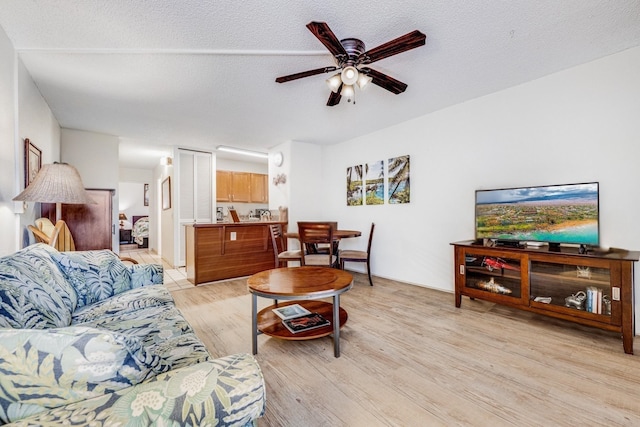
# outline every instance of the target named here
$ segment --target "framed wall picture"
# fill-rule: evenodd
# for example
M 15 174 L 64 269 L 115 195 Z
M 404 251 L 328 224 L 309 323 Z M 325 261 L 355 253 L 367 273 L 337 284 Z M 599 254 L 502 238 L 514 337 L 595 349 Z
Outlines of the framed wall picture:
M 405 155 L 388 159 L 388 199 L 390 204 L 399 204 L 410 203 L 410 155 Z
M 143 195 L 144 206 L 149 206 L 149 184 L 144 184 L 144 188 Z
M 171 186 L 170 177 L 167 177 L 162 183 L 162 210 L 166 210 L 171 208 Z
M 37 174 L 40 169 L 42 165 L 41 150 L 36 147 L 27 137 L 25 140 L 25 188 L 31 183 Z

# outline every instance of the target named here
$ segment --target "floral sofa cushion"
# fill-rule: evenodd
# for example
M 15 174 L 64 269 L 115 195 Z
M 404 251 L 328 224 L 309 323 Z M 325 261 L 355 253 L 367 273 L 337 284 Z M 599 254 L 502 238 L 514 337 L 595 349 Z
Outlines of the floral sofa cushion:
M 80 402 L 70 404 L 12 423 L 11 426 L 30 427 L 36 425 L 61 425 L 65 423 L 76 425 L 119 426 L 222 426 L 242 427 L 252 425 L 252 421 L 263 415 L 265 407 L 265 388 L 262 373 L 254 358 L 248 354 L 236 354 L 167 372 L 139 385 Z
M 173 298 L 167 289 L 163 286 L 146 286 L 143 288 L 136 288 L 126 292 L 98 302 L 89 306 L 79 307 L 72 315 L 72 324 L 76 324 L 95 321 L 106 317 L 110 318 L 115 315 L 120 315 L 130 312 L 136 312 L 147 307 L 159 306 L 169 303 L 173 303 Z
M 148 377 L 152 369 L 146 362 L 149 358 L 145 347 L 130 336 L 125 336 L 116 332 L 83 326 L 71 326 L 44 330 L 31 330 L 27 329 L 5 330 L 0 333 L 0 358 L 2 369 L 0 380 L 0 419 L 5 421 L 18 415 L 24 416 L 40 412 L 45 408 L 52 408 L 73 402 L 106 394 L 139 383 Z
M 115 312 L 109 315 L 101 316 L 91 321 L 83 323 L 84 325 L 120 334 L 125 337 L 129 337 L 135 342 L 140 342 L 146 349 L 147 364 L 152 367 L 154 372 L 158 373 L 204 361 L 209 359 L 209 354 L 203 344 L 195 335 L 192 328 L 177 308 L 172 304 L 149 306 L 138 310 Z M 133 290 L 125 293 L 124 295 L 137 291 Z
M 76 293 L 52 261 L 49 255 L 58 251 L 44 244 L 38 244 L 26 248 L 12 255 L 0 258 L 0 327 L 9 328 L 30 328 L 41 329 L 61 327 L 71 325 L 71 315 L 78 303 Z

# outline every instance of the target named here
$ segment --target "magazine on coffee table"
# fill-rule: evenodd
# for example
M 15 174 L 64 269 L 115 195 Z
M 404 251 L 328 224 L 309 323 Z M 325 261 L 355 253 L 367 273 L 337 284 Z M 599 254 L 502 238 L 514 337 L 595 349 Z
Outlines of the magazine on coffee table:
M 297 333 L 306 331 L 318 328 L 332 324 L 321 315 L 317 313 L 310 313 L 304 315 L 284 320 L 283 319 L 283 323 L 288 330 L 293 333 Z
M 284 320 L 292 318 L 311 313 L 311 312 L 298 304 L 292 304 L 294 305 L 289 305 L 272 309 L 275 314 Z

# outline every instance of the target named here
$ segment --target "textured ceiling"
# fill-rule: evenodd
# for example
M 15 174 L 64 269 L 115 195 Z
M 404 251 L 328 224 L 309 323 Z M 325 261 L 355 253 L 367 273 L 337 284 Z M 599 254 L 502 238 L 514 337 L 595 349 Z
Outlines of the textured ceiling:
M 515 0 L 450 0 L 362 1 L 166 0 L 146 1 L 116 0 L 0 0 L 0 25 L 7 34 L 61 126 L 121 136 L 121 166 L 153 168 L 168 145 L 211 149 L 220 144 L 262 150 L 290 140 L 324 144 L 333 144 L 437 110 L 640 45 L 640 0 Z M 326 21 L 338 38 L 357 37 L 364 41 L 369 49 L 416 29 L 428 35 L 425 46 L 374 63 L 371 67 L 408 84 L 407 92 L 396 96 L 377 86 L 356 93 L 356 105 L 343 101 L 333 108 L 325 105 L 330 92 L 324 81 L 329 75 L 319 75 L 281 84 L 275 83 L 275 77 L 334 64 L 331 56 L 305 26 L 310 21 Z

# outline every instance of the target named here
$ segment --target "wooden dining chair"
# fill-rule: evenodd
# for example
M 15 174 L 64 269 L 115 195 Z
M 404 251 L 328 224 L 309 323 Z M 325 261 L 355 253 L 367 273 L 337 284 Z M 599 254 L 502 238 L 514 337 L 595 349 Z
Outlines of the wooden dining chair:
M 337 262 L 337 257 L 334 253 L 333 246 L 333 227 L 331 223 L 325 222 L 308 222 L 298 222 L 298 230 L 300 246 L 305 252 L 300 265 L 307 265 L 335 267 Z M 328 244 L 328 248 L 327 253 L 318 253 L 312 249 L 317 247 L 320 244 Z
M 269 226 L 275 259 L 275 268 L 278 268 L 284 264 L 284 266 L 288 266 L 288 261 L 298 261 L 302 264 L 302 260 L 303 254 L 301 250 L 290 251 L 286 249 L 287 247 L 281 224 L 270 224 Z
M 344 271 L 344 266 L 345 262 L 366 262 L 368 278 L 371 286 L 373 286 L 370 267 L 370 256 L 371 252 L 372 240 L 375 226 L 372 222 L 369 237 L 367 251 L 353 250 L 343 250 L 339 252 L 340 266 Z

